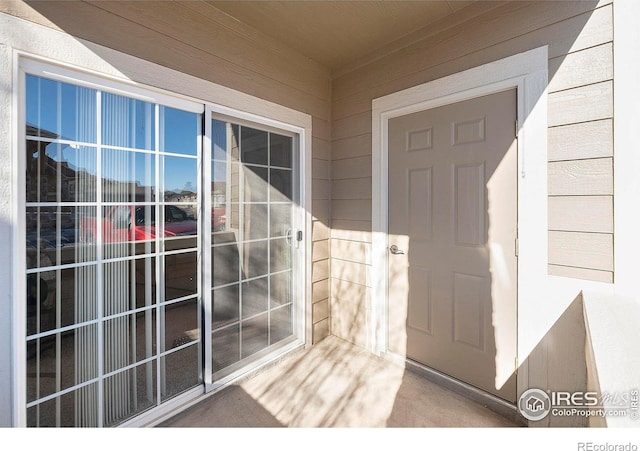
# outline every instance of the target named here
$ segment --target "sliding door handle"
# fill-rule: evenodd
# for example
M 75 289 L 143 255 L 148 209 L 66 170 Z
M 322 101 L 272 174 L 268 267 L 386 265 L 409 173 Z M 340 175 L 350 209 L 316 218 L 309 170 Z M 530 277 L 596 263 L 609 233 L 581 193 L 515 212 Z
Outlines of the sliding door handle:
M 397 246 L 398 245 L 391 245 L 389 249 L 391 253 L 395 255 L 399 255 L 404 254 L 404 251 L 399 249 Z

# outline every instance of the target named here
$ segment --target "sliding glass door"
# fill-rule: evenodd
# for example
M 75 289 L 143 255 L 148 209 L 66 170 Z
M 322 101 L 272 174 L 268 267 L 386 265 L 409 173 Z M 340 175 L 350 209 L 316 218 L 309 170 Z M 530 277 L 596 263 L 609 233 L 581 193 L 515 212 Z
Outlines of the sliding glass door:
M 212 330 L 211 355 L 212 381 L 219 380 L 273 349 L 294 339 L 294 298 L 298 241 L 295 212 L 298 199 L 297 140 L 294 134 L 246 123 L 214 117 L 211 123 L 212 146 L 211 159 L 211 194 L 212 228 L 211 257 L 212 266 L 211 289 L 211 326 Z
M 213 115 L 204 104 L 125 86 L 105 87 L 100 79 L 35 63 L 24 62 L 23 96 L 23 134 L 25 275 L 26 333 L 26 418 L 28 426 L 117 426 L 145 412 L 157 411 L 174 399 L 196 396 L 226 382 L 301 339 L 304 263 L 301 231 L 299 133 L 260 122 Z

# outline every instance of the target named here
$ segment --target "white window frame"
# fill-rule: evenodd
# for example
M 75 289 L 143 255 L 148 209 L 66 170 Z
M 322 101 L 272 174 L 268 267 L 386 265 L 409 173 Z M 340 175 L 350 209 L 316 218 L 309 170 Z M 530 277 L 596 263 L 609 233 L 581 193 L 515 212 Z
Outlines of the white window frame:
M 388 123 L 391 118 L 466 100 L 513 88 L 517 88 L 518 138 L 518 229 L 519 245 L 518 268 L 518 356 L 528 356 L 528 338 L 537 335 L 530 320 L 545 302 L 541 289 L 548 281 L 547 270 L 547 96 L 548 48 L 545 46 L 455 74 L 373 100 L 372 105 L 372 228 L 372 318 L 369 327 L 372 353 L 381 354 L 388 352 L 388 245 Z M 518 393 L 522 392 L 527 383 L 519 372 Z
M 12 215 L 15 219 L 12 236 L 12 251 L 16 257 L 12 268 L 13 280 L 12 340 L 19 345 L 13 347 L 12 357 L 13 425 L 19 427 L 26 427 L 26 352 L 24 344 L 26 339 L 26 307 L 21 300 L 26 292 L 26 283 L 23 276 L 26 270 L 24 209 L 26 200 L 24 192 L 25 180 L 25 162 L 24 101 L 26 93 L 23 81 L 27 73 L 181 109 L 206 115 L 215 112 L 290 132 L 298 135 L 299 193 L 297 229 L 303 232 L 303 240 L 299 244 L 298 274 L 302 274 L 300 292 L 294 299 L 297 316 L 294 321 L 295 343 L 277 350 L 277 355 L 271 354 L 241 370 L 243 374 L 256 368 L 291 350 L 310 345 L 312 340 L 311 301 L 311 138 L 312 116 L 273 103 L 124 54 L 116 52 L 119 62 L 137 76 L 135 81 L 124 77 L 98 56 L 69 36 L 32 24 L 24 26 L 39 28 L 33 34 L 36 39 L 30 42 L 32 50 L 13 50 L 14 103 L 13 108 L 14 140 L 12 144 L 14 185 L 18 188 L 12 194 Z M 125 422 L 122 426 L 140 426 L 157 422 L 164 415 L 170 415 L 202 395 L 208 381 L 164 404 Z M 62 62 L 51 57 L 56 48 L 65 48 L 73 52 L 68 55 L 71 62 Z M 202 293 L 203 315 L 211 313 L 210 294 L 207 303 L 204 289 Z M 210 155 L 211 143 L 209 136 L 205 134 L 202 156 Z M 210 120 L 204 120 L 203 133 L 210 132 Z M 99 67 L 102 71 L 86 70 L 85 66 Z M 203 368 L 210 363 L 210 358 L 205 358 Z M 201 244 L 207 250 L 205 238 Z M 224 383 L 232 381 L 230 376 Z

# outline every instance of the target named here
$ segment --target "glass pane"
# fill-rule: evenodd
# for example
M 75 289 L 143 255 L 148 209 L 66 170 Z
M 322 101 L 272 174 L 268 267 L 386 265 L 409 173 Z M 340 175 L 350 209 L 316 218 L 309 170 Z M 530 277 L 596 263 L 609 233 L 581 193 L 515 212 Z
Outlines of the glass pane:
M 167 400 L 197 385 L 202 382 L 201 375 L 201 369 L 199 361 L 200 357 L 200 347 L 197 345 L 193 345 L 169 354 L 161 358 L 161 364 L 163 365 L 165 374 L 165 389 L 162 395 L 162 402 Z
M 198 299 L 193 299 L 172 304 L 162 307 L 164 314 L 164 322 L 165 350 L 169 350 L 200 339 Z
M 272 133 L 270 135 L 270 165 L 273 166 L 288 168 L 292 168 L 292 148 L 293 138 Z
M 160 145 L 160 151 L 185 154 L 197 156 L 198 142 L 200 138 L 200 126 L 201 120 L 199 114 L 180 110 L 168 107 L 161 106 L 160 110 L 162 129 Z
M 268 330 L 268 314 L 264 314 L 253 318 L 242 323 L 242 357 L 245 358 L 267 347 L 269 343 L 268 342 L 269 331 Z
M 293 199 L 292 194 L 293 190 L 292 183 L 292 170 L 276 169 L 270 169 L 270 182 L 271 186 L 270 191 L 270 198 L 272 202 L 289 202 Z
M 189 253 L 173 254 L 165 256 L 165 300 L 170 300 L 187 296 L 197 294 L 198 273 L 197 268 L 197 252 L 187 252 Z
M 96 143 L 96 94 L 95 90 L 67 84 L 31 75 L 26 75 L 26 135 L 30 136 L 54 139 L 62 139 L 90 143 Z
M 136 259 L 130 263 L 135 266 L 134 280 L 132 281 L 135 288 L 132 292 L 133 299 L 130 300 L 130 305 L 135 305 L 135 308 L 150 306 L 156 302 L 156 259 L 152 257 L 147 257 L 142 259 Z
M 269 170 L 267 168 L 252 166 L 243 166 L 244 184 L 244 202 L 267 202 L 268 198 L 268 174 Z
M 93 324 L 88 326 L 28 341 L 27 346 L 27 403 L 46 397 L 60 390 L 69 388 L 92 379 L 98 376 L 97 347 L 97 326 Z
M 240 126 L 213 119 L 212 122 L 212 143 L 213 147 L 212 152 L 212 157 L 214 160 L 229 161 L 238 161 L 239 153 L 239 127 Z
M 257 242 L 243 243 L 243 250 L 242 263 L 243 271 L 243 279 L 253 278 L 267 274 L 269 272 L 268 261 L 268 255 L 269 241 L 259 241 Z
M 104 264 L 103 268 L 104 316 L 110 316 L 154 304 L 156 300 L 155 296 L 156 292 L 155 278 L 155 258 L 149 257 L 141 259 L 119 261 Z
M 152 153 L 127 151 L 110 149 L 102 149 L 102 177 L 103 201 L 123 203 L 134 202 L 155 202 L 156 185 L 155 180 L 155 157 Z
M 31 407 L 27 409 L 27 427 L 98 427 L 98 383 L 93 383 L 71 392 Z
M 226 210 L 227 206 L 224 204 L 214 204 L 211 214 L 211 227 L 213 233 L 224 232 L 227 227 L 227 219 Z
M 276 274 L 271 275 L 271 294 L 270 299 L 272 308 L 275 306 L 287 304 L 292 302 L 291 293 L 292 289 L 291 282 L 291 270 Z
M 239 325 L 237 324 L 213 332 L 212 337 L 212 367 L 214 373 L 240 360 L 239 339 Z
M 270 241 L 270 273 L 278 272 L 292 267 L 292 249 L 285 239 L 275 239 Z
M 268 133 L 264 131 L 258 130 L 243 126 L 241 129 L 241 146 L 240 146 L 243 163 L 266 165 L 268 164 Z
M 268 214 L 269 208 L 267 204 L 244 204 L 244 219 L 243 223 L 244 227 L 244 240 L 251 240 L 265 238 L 269 237 L 268 226 L 269 225 Z
M 27 335 L 40 333 L 86 321 L 97 319 L 96 288 L 96 265 L 90 265 L 76 268 L 27 274 Z
M 72 146 L 64 144 L 48 143 L 26 140 L 27 153 L 26 170 L 26 202 L 96 202 L 96 148 L 83 146 Z
M 156 225 L 156 208 L 151 205 L 140 206 L 123 204 L 103 207 L 102 231 L 104 244 L 103 251 L 103 259 L 110 259 L 151 253 L 155 252 Z M 87 221 L 88 225 L 95 229 L 95 224 Z M 92 229 L 91 234 L 95 233 Z
M 292 204 L 272 204 L 270 207 L 270 237 L 281 236 L 285 236 L 291 228 L 292 222 Z
M 212 296 L 213 298 L 213 306 L 212 327 L 215 329 L 239 320 L 239 284 L 213 290 Z
M 242 284 L 242 319 L 254 316 L 259 313 L 265 312 L 268 308 L 268 277 L 263 277 Z
M 237 244 L 230 244 L 232 245 L 217 246 L 212 248 L 213 282 L 214 287 L 239 281 L 239 256 Z
M 156 361 L 141 364 L 135 367 L 113 375 L 104 379 L 104 406 L 103 410 L 104 420 L 104 426 L 108 427 L 118 425 L 131 417 L 157 405 L 156 388 Z
M 292 323 L 292 314 L 291 305 L 287 305 L 287 306 L 271 311 L 270 317 L 271 325 L 270 334 L 271 344 L 275 343 L 288 337 L 293 334 Z
M 193 158 L 185 158 L 179 157 L 165 156 L 161 158 L 162 162 L 162 178 L 163 195 L 162 199 L 167 202 L 198 202 L 197 190 L 198 182 L 197 159 Z
M 156 352 L 155 342 L 156 338 L 156 313 L 154 308 L 144 311 L 114 318 L 105 321 L 103 326 L 104 342 L 104 373 L 109 373 L 154 356 Z
M 91 225 L 95 225 L 95 207 L 26 207 L 26 236 L 27 268 L 43 268 L 55 265 L 63 264 L 87 262 L 95 260 L 95 247 L 93 240 Z
M 102 93 L 102 141 L 104 145 L 151 150 L 155 148 L 155 105 L 150 103 L 109 93 Z
M 165 205 L 163 218 L 164 222 L 165 250 L 169 251 L 182 249 L 197 248 L 198 223 L 197 219 L 198 207 L 196 203 L 192 205 Z
M 219 162 L 212 162 L 212 174 L 211 197 L 212 207 L 211 222 L 212 232 L 221 232 L 233 227 L 238 228 L 238 224 L 237 219 L 234 225 L 230 222 L 231 217 L 227 214 L 232 202 L 239 202 L 239 166 L 236 164 L 230 164 Z

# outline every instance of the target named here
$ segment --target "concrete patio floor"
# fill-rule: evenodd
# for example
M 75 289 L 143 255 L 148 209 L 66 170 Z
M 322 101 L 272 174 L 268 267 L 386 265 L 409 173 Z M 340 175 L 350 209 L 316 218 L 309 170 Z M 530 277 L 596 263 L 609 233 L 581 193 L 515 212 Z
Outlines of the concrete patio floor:
M 298 352 L 275 365 L 218 392 L 162 423 L 158 427 L 515 427 L 519 425 L 479 404 L 430 381 L 396 364 L 335 337 L 331 336 L 309 349 Z

